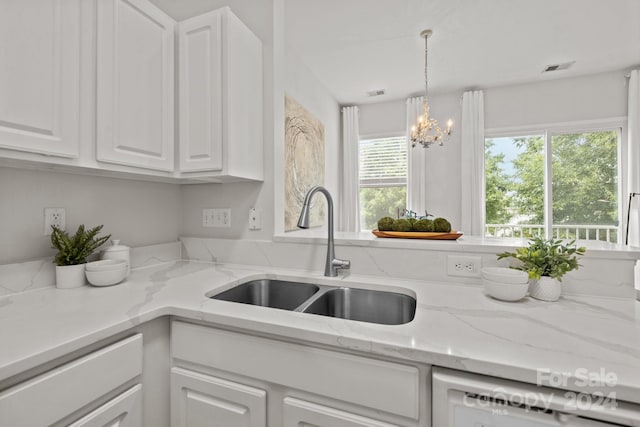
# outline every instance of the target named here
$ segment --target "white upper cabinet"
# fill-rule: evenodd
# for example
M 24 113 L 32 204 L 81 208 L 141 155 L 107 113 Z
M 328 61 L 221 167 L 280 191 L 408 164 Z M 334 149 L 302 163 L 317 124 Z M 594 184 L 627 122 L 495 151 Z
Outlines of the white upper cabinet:
M 55 164 L 65 168 L 83 167 L 87 174 L 94 170 L 142 175 L 147 179 L 166 179 L 178 182 L 227 182 L 263 179 L 263 87 L 262 42 L 226 7 L 178 23 L 148 0 L 32 0 L 26 1 L 0 0 L 0 157 L 21 160 L 44 166 Z M 175 95 L 179 93 L 179 109 L 175 104 Z M 174 52 L 179 41 L 179 56 Z M 179 142 L 175 132 L 179 125 Z
M 174 42 L 175 21 L 147 0 L 97 0 L 97 83 L 96 154 L 98 161 L 171 172 L 174 168 Z
M 80 51 L 80 0 L 22 1 L 0 0 L 0 148 L 4 148 L 64 157 L 77 157 L 79 152 Z
M 263 154 L 262 149 L 263 127 L 262 115 L 263 94 L 262 43 L 227 7 L 221 9 L 180 22 L 178 27 L 179 51 L 179 123 L 180 169 L 183 177 L 218 177 L 222 182 L 245 179 L 263 180 Z

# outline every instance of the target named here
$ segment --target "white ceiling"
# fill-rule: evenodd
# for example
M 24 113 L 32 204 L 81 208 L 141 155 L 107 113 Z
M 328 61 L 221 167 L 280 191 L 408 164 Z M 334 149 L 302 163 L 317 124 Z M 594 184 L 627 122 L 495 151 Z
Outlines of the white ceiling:
M 288 45 L 325 85 L 341 104 L 379 102 L 418 94 L 424 90 L 424 40 L 418 34 L 427 27 L 435 32 L 429 40 L 429 93 L 482 88 L 625 69 L 640 65 L 640 0 L 285 0 L 286 41 Z M 545 65 L 576 61 L 569 70 L 542 74 Z M 366 97 L 366 92 L 385 88 L 386 95 L 372 98 Z

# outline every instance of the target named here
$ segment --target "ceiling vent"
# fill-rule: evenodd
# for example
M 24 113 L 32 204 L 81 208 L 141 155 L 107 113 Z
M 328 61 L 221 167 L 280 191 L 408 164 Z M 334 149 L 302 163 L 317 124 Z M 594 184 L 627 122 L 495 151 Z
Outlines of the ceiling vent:
M 385 94 L 385 89 L 377 89 L 379 90 L 375 90 L 366 92 L 367 94 L 367 96 L 372 97 L 380 96 Z
M 542 72 L 544 73 L 556 71 L 565 70 L 571 67 L 575 62 L 576 61 L 570 61 L 572 62 L 568 62 L 559 64 L 555 64 L 546 66 Z

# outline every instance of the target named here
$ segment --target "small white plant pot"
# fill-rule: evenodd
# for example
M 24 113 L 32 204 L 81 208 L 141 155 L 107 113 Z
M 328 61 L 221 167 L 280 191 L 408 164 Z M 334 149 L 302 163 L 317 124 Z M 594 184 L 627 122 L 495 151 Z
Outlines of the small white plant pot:
M 56 266 L 56 287 L 62 289 L 67 289 L 80 287 L 86 285 L 85 264 L 78 264 L 80 265 L 60 266 Z
M 534 298 L 545 301 L 557 301 L 561 294 L 561 283 L 557 279 L 545 276 L 544 276 L 537 280 L 532 279 L 529 288 L 529 295 Z

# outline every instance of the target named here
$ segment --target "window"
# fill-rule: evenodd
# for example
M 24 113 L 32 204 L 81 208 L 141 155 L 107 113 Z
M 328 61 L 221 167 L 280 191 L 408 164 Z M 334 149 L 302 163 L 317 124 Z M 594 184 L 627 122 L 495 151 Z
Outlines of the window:
M 533 235 L 540 235 L 557 238 L 595 240 L 618 243 L 619 205 L 619 169 L 618 148 L 620 137 L 620 129 L 599 130 L 575 132 L 549 131 L 513 136 L 503 136 L 485 139 L 485 234 L 490 236 L 507 237 L 529 237 Z
M 394 137 L 359 140 L 359 188 L 360 220 L 361 230 L 371 230 L 377 228 L 377 220 L 384 216 L 396 217 L 398 208 L 404 210 L 406 204 L 407 182 L 407 138 L 403 135 Z

